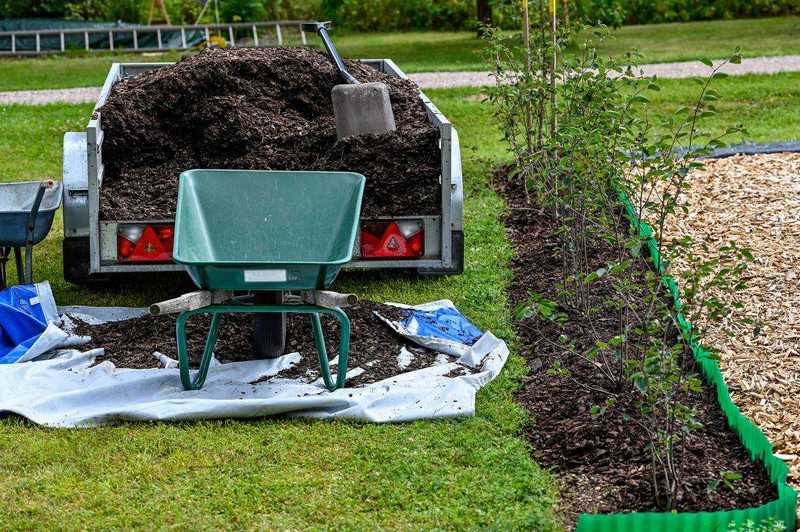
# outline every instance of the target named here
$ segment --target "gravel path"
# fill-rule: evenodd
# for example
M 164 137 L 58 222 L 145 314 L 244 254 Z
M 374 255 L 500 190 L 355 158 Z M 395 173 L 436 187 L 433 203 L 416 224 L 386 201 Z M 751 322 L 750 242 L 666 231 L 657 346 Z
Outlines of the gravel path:
M 79 103 L 88 103 L 95 102 L 100 92 L 100 87 L 0 92 L 0 105 L 17 104 Z M 495 82 L 488 72 L 432 72 L 412 74 L 408 77 L 417 82 L 422 89 L 466 87 L 481 87 Z M 721 71 L 733 75 L 756 74 L 772 74 L 782 72 L 800 72 L 800 55 L 790 55 L 786 56 L 763 57 L 743 59 L 741 65 L 728 64 Z M 641 70 L 646 75 L 657 75 L 662 78 L 682 78 L 707 75 L 712 69 L 697 61 L 663 63 L 642 65 Z

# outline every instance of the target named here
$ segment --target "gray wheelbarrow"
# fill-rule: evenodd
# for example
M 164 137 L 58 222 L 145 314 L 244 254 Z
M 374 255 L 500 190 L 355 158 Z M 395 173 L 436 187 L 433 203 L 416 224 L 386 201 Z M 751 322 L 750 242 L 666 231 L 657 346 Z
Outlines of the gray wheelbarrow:
M 62 196 L 62 183 L 50 180 L 0 184 L 0 288 L 5 288 L 7 282 L 6 265 L 13 247 L 19 284 L 32 283 L 32 247 L 46 237 L 51 228 L 55 213 L 61 204 Z M 23 246 L 26 250 L 25 264 L 24 269 L 21 253 Z

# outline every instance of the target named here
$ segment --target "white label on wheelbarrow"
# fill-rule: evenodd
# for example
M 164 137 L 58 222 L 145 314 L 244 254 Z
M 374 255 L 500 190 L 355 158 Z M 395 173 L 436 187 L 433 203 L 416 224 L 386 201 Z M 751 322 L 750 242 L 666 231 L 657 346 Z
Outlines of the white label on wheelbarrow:
M 287 282 L 287 271 L 283 269 L 263 269 L 261 270 L 244 270 L 244 278 L 245 282 L 250 283 L 279 282 Z

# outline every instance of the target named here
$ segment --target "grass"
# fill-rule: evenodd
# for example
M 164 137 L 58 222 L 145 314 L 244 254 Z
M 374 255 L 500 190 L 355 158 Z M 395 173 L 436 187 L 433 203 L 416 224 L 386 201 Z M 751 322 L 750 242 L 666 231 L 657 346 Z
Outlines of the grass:
M 557 495 L 551 478 L 531 461 L 526 444 L 518 437 L 527 415 L 511 398 L 525 365 L 513 354 L 500 378 L 479 392 L 476 417 L 466 419 L 386 425 L 278 419 L 167 424 L 145 423 L 86 430 L 50 430 L 11 417 L 0 421 L 0 528 L 211 528 L 456 528 L 489 527 L 546 530 L 560 528 L 553 510 Z M 345 276 L 339 287 L 370 298 L 411 303 L 449 297 L 477 324 L 507 338 L 513 337 L 504 291 L 510 273 L 506 265 L 512 253 L 498 218 L 503 204 L 487 185 L 489 162 L 501 154 L 500 140 L 487 109 L 467 92 L 453 91 L 431 93 L 442 110 L 457 123 L 465 147 L 467 268 L 463 276 L 443 278 Z M 91 106 L 54 105 L 42 107 L 11 106 L 2 110 L 0 175 L 4 181 L 59 174 L 61 132 L 79 127 L 87 120 Z M 169 286 L 116 286 L 93 291 L 72 287 L 60 279 L 60 217 L 48 239 L 36 248 L 35 274 L 38 279 L 51 279 L 58 302 L 142 305 L 169 293 Z
M 530 460 L 527 447 L 518 436 L 527 416 L 511 397 L 524 368 L 521 359 L 513 353 L 502 375 L 478 394 L 477 415 L 469 419 L 384 425 L 278 419 L 170 424 L 131 424 L 87 430 L 48 430 L 11 418 L 0 421 L 0 527 L 149 528 L 246 528 L 461 528 L 474 527 L 548 529 L 560 527 L 553 510 L 557 496 L 552 479 Z M 476 88 L 428 92 L 459 130 L 465 162 L 467 268 L 463 276 L 443 278 L 345 276 L 340 287 L 374 299 L 413 303 L 445 297 L 452 299 L 477 324 L 507 338 L 513 338 L 504 290 L 511 274 L 506 264 L 512 253 L 497 217 L 504 206 L 487 185 L 490 165 L 504 154 L 490 111 Z M 3 126 L 0 137 L 0 179 L 7 181 L 59 175 L 62 132 L 84 126 L 92 106 L 53 105 L 40 107 L 13 106 L 0 109 Z M 729 122 L 745 121 L 751 129 L 748 138 L 759 142 L 800 138 L 800 74 L 727 78 L 717 84 L 722 96 L 719 114 L 709 126 L 716 129 Z M 168 292 L 168 286 L 117 286 L 91 291 L 70 286 L 60 278 L 60 217 L 48 239 L 35 249 L 35 276 L 50 279 L 59 304 L 81 303 L 143 305 Z M 668 80 L 651 101 L 656 112 L 667 112 L 690 102 L 697 86 L 688 81 Z
M 640 63 L 690 60 L 702 57 L 722 58 L 730 55 L 735 47 L 741 47 L 745 56 L 800 54 L 800 17 L 773 18 L 631 26 L 624 27 L 614 33 L 614 38 L 599 45 L 602 53 L 618 55 L 637 48 L 643 54 Z M 343 34 L 336 36 L 337 45 L 344 56 L 362 58 L 392 58 L 407 72 L 477 70 L 486 69 L 478 53 L 482 45 L 473 32 L 409 32 L 398 33 Z M 182 55 L 176 51 L 163 54 L 149 54 L 145 56 L 121 53 L 113 54 L 82 55 L 0 60 L 0 91 L 76 87 L 101 85 L 112 62 L 148 62 L 177 60 Z

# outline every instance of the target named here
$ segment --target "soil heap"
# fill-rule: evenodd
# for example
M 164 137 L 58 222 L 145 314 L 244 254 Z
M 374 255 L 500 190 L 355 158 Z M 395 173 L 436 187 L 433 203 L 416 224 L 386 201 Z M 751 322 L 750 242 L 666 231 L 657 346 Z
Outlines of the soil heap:
M 362 216 L 422 214 L 438 214 L 440 207 L 440 154 L 437 129 L 431 125 L 416 85 L 411 81 L 389 76 L 358 62 L 347 61 L 348 70 L 361 82 L 380 81 L 388 85 L 398 131 L 389 134 L 352 137 L 337 141 L 331 96 L 333 86 L 342 82 L 326 54 L 310 48 L 207 49 L 172 65 L 143 73 L 115 84 L 104 106 L 99 111 L 105 136 L 103 143 L 104 179 L 100 197 L 100 214 L 102 219 L 168 219 L 174 217 L 179 173 L 190 168 L 220 168 L 345 171 L 359 172 L 367 177 Z

